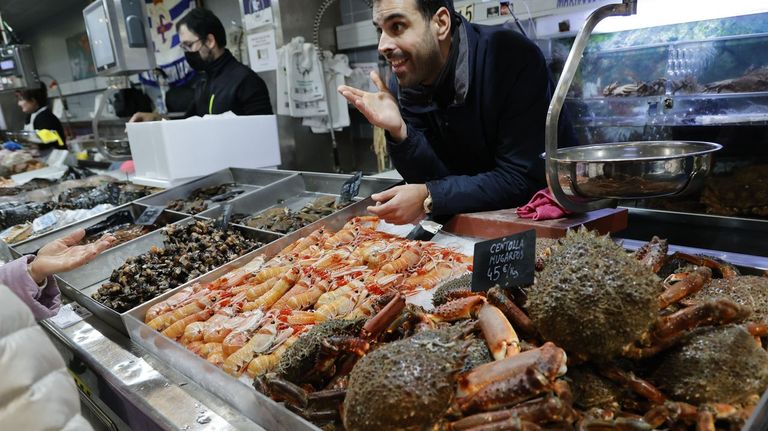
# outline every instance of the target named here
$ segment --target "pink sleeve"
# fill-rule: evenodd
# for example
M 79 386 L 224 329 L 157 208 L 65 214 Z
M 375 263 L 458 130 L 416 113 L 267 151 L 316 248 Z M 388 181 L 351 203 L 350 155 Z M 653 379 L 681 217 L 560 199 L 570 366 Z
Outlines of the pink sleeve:
M 1 266 L 0 267 L 0 283 L 9 287 L 31 310 L 36 320 L 42 320 L 56 315 L 61 305 L 61 298 L 60 291 L 53 277 L 49 276 L 47 282 L 47 286 L 41 290 L 39 286 L 32 279 L 27 270 L 27 264 L 33 260 L 35 256 L 25 256 Z

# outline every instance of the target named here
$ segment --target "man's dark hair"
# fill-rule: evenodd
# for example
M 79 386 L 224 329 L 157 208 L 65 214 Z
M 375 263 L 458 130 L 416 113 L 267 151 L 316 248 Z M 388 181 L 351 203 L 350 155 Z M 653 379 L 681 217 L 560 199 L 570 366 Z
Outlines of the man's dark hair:
M 206 39 L 208 34 L 212 34 L 214 37 L 218 46 L 223 49 L 226 45 L 226 35 L 224 27 L 221 21 L 209 10 L 202 8 L 195 8 L 188 12 L 176 25 L 177 32 L 181 25 L 186 25 L 188 29 L 202 39 Z
M 415 0 L 418 8 L 422 14 L 427 20 L 431 19 L 434 14 L 442 7 L 447 7 L 449 11 L 453 12 L 453 0 Z
M 441 7 L 446 7 L 450 11 L 452 15 L 455 15 L 455 9 L 453 4 L 453 0 L 413 0 L 416 4 L 417 9 L 420 11 L 425 20 L 429 21 L 434 15 Z M 380 0 L 374 0 L 374 2 L 378 2 Z
M 33 100 L 37 102 L 37 103 L 40 108 L 47 106 L 48 102 L 47 89 L 44 83 L 41 82 L 39 87 L 33 88 L 29 88 L 21 90 L 16 92 L 17 97 L 24 100 L 29 101 Z

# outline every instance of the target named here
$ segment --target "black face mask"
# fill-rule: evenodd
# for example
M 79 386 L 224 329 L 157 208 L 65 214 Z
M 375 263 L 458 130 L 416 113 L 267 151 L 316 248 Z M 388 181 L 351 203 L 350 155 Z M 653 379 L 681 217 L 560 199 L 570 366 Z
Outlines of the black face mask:
M 194 52 L 184 52 L 185 59 L 191 68 L 197 71 L 205 70 L 209 62 L 203 59 L 201 55 L 199 50 Z

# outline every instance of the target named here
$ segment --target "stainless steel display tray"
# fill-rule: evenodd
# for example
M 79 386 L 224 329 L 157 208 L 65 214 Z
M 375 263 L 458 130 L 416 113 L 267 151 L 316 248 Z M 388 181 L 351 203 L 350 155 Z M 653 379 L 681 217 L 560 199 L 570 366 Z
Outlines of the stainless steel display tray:
M 128 203 L 78 222 L 61 227 L 45 233 L 39 236 L 11 245 L 12 250 L 21 255 L 34 253 L 42 246 L 50 242 L 63 237 L 78 229 L 89 227 L 106 219 L 110 216 L 119 212 L 127 210 L 131 212 L 134 218 L 138 218 L 146 208 L 146 206 L 133 203 Z M 187 216 L 175 212 L 167 211 L 163 211 L 156 221 L 157 226 L 162 226 L 180 221 Z
M 318 428 L 257 391 L 243 380 L 235 379 L 214 365 L 199 357 L 181 345 L 144 324 L 144 317 L 151 306 L 166 299 L 181 289 L 191 284 L 191 281 L 123 314 L 123 318 L 130 337 L 133 341 L 187 376 L 193 379 L 205 389 L 224 400 L 247 417 L 269 430 L 318 430 Z M 232 270 L 241 267 L 259 255 L 263 255 L 268 259 L 296 240 L 306 236 L 321 226 L 336 230 L 340 229 L 351 217 L 367 214 L 366 207 L 374 202 L 370 199 L 364 199 L 314 224 L 302 228 L 211 272 L 204 275 L 193 282 L 210 282 Z
M 235 183 L 247 192 L 255 190 L 297 174 L 291 171 L 283 171 L 264 169 L 256 169 L 228 168 L 180 185 L 150 196 L 139 199 L 135 202 L 146 205 L 165 206 L 173 200 L 180 199 L 186 199 L 196 190 L 200 188 L 215 186 L 231 183 Z M 212 203 L 211 208 L 220 204 L 218 203 Z
M 125 243 L 106 251 L 89 263 L 79 268 L 55 275 L 62 291 L 119 331 L 127 333 L 121 314 L 92 299 L 91 295 L 104 283 L 108 281 L 113 271 L 120 266 L 130 257 L 138 256 L 150 250 L 152 246 L 163 247 L 164 236 L 161 230 L 157 230 L 139 238 Z M 232 226 L 233 229 L 241 231 L 244 236 L 267 244 L 280 237 L 275 234 L 237 226 Z M 187 224 L 194 222 L 198 218 L 186 218 L 176 223 Z
M 320 173 L 297 173 L 297 174 L 266 187 L 237 197 L 229 202 L 233 207 L 232 214 L 254 215 L 273 207 L 286 207 L 295 212 L 321 196 L 338 196 L 345 181 L 353 176 L 347 175 Z M 359 196 L 367 197 L 374 193 L 381 191 L 396 184 L 397 180 L 392 179 L 370 178 L 363 177 L 360 185 Z M 203 217 L 218 218 L 224 209 L 220 206 L 197 214 Z M 321 219 L 313 223 L 323 223 L 323 219 Z

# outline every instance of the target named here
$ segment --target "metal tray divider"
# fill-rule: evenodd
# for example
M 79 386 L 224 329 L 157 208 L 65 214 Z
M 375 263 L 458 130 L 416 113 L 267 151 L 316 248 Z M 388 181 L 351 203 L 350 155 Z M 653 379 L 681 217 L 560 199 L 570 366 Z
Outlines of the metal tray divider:
M 263 170 L 235 168 L 227 168 L 177 186 L 151 196 L 140 199 L 135 202 L 146 205 L 155 205 L 166 206 L 171 200 L 178 199 L 185 199 L 195 190 L 203 187 L 214 186 L 229 183 L 238 183 L 246 189 L 246 193 L 251 190 L 257 190 L 268 185 L 279 181 L 287 177 L 295 175 L 294 173 L 274 170 Z M 250 184 L 244 181 L 248 181 L 256 184 Z M 218 202 L 216 206 L 221 205 Z

